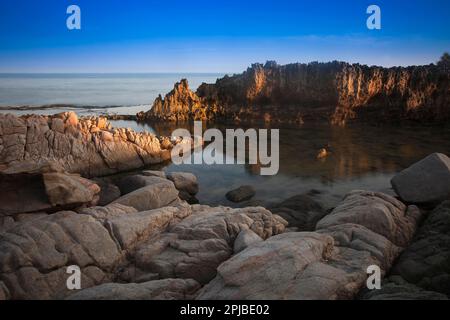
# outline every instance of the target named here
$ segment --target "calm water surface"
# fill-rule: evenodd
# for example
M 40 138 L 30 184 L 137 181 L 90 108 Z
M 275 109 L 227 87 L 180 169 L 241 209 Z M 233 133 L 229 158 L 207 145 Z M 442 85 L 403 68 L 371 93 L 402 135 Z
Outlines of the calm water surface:
M 276 176 L 260 176 L 258 165 L 180 165 L 168 164 L 162 167 L 167 171 L 185 171 L 194 173 L 199 178 L 200 188 L 198 196 L 200 203 L 234 205 L 224 198 L 227 191 L 244 184 L 252 185 L 256 190 L 256 195 L 252 202 L 266 205 L 284 200 L 291 196 L 309 192 L 312 188 L 321 192 L 315 197 L 327 207 L 334 207 L 346 192 L 356 189 L 390 192 L 390 180 L 394 174 L 431 153 L 438 152 L 450 154 L 450 129 L 409 126 L 349 126 L 344 128 L 320 124 L 311 124 L 300 127 L 280 128 L 280 170 Z M 176 128 L 173 124 L 153 125 L 131 121 L 113 121 L 113 125 L 119 127 L 129 127 L 137 131 L 146 130 L 157 134 L 168 135 Z M 320 160 L 316 158 L 318 151 L 324 147 L 331 151 L 330 156 Z M 224 130 L 221 125 L 208 125 Z M 190 128 L 189 124 L 183 127 Z

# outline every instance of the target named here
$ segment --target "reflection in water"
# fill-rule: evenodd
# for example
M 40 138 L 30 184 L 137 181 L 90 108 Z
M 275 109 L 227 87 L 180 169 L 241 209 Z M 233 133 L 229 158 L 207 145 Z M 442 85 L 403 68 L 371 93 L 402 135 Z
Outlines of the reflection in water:
M 411 126 L 349 126 L 344 128 L 320 124 L 311 124 L 298 127 L 280 127 L 280 170 L 276 176 L 259 176 L 259 165 L 166 165 L 164 169 L 168 171 L 187 171 L 196 174 L 200 183 L 200 190 L 198 197 L 201 203 L 233 205 L 223 196 L 230 190 L 244 184 L 253 185 L 257 192 L 255 199 L 266 205 L 314 189 L 322 192 L 316 197 L 327 206 L 334 206 L 346 192 L 355 189 L 362 189 L 388 191 L 390 185 L 389 181 L 394 174 L 431 153 L 435 152 L 450 153 L 450 128 L 435 128 Z M 145 130 L 162 135 L 170 135 L 175 128 L 193 129 L 193 125 L 188 123 L 180 124 L 167 123 L 155 124 L 137 123 L 133 121 L 112 121 L 114 126 L 129 127 L 137 131 Z M 316 152 L 325 147 L 331 152 L 328 157 L 318 160 Z M 215 127 L 221 130 L 233 127 L 209 124 L 208 127 Z M 246 130 L 246 126 L 235 126 L 242 128 Z

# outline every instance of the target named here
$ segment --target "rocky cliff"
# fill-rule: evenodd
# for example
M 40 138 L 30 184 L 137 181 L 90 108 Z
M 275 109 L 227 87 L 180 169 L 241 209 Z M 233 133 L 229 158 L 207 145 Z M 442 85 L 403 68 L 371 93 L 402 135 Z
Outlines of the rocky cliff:
M 449 96 L 450 89 L 448 69 L 435 65 L 387 68 L 333 61 L 328 63 L 319 63 L 278 65 L 274 62 L 268 62 L 264 65 L 255 63 L 243 73 L 218 79 L 215 84 L 202 84 L 195 93 L 189 89 L 187 81 L 183 80 L 175 85 L 174 89 L 163 98 L 159 96 L 155 101 L 152 110 L 138 114 L 139 119 L 176 121 L 187 120 L 220 120 L 243 121 L 262 120 L 266 122 L 290 122 L 301 123 L 306 120 L 320 119 L 342 124 L 351 119 L 405 120 L 445 121 L 450 117 Z

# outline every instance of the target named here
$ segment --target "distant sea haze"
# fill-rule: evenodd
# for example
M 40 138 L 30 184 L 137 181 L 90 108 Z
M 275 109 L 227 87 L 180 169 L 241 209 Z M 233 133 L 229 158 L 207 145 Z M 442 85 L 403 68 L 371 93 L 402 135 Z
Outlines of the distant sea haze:
M 172 89 L 175 82 L 187 77 L 191 88 L 195 90 L 202 82 L 213 83 L 225 74 L 207 73 L 176 74 L 172 73 L 160 74 L 154 73 L 141 74 L 0 74 L 0 112 L 11 112 L 17 114 L 34 113 L 51 114 L 68 109 L 72 109 L 80 113 L 96 114 L 101 113 L 134 114 L 140 111 L 149 109 L 158 94 L 164 95 Z M 30 106 L 37 107 L 46 105 L 63 105 L 56 108 L 47 109 L 19 110 L 5 110 L 5 107 Z M 64 107 L 68 105 L 73 107 Z

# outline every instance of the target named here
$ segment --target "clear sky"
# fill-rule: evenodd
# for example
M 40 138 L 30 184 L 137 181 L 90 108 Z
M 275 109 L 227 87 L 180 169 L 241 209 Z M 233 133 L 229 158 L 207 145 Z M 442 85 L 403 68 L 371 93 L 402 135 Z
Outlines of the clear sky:
M 240 72 L 252 63 L 274 60 L 280 63 L 338 60 L 388 66 L 397 65 L 424 64 L 435 62 L 444 51 L 450 51 L 450 0 L 350 0 L 335 1 L 305 0 L 197 0 L 0 0 L 0 72 Z M 366 9 L 371 4 L 377 4 L 381 9 L 382 30 L 368 30 L 366 26 Z M 66 8 L 74 3 L 81 8 L 81 30 L 68 30 L 66 26 Z

